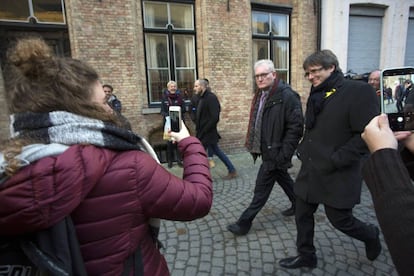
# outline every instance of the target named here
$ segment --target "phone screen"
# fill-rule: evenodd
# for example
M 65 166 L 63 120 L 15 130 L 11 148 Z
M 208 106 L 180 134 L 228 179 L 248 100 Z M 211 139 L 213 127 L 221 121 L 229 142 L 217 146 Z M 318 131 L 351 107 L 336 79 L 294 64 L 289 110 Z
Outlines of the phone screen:
M 170 110 L 169 112 L 171 124 L 171 131 L 178 132 L 180 131 L 180 111 L 178 110 Z
M 387 113 L 390 125 L 392 131 L 414 130 L 414 87 L 413 83 L 414 75 L 414 67 L 402 67 L 400 68 L 392 68 L 384 69 L 381 74 L 381 109 L 382 113 Z

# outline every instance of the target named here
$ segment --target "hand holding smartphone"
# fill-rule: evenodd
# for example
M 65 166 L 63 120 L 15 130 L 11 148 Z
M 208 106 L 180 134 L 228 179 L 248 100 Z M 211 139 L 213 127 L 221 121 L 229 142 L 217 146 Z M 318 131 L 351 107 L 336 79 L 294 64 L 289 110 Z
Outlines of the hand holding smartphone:
M 169 113 L 170 121 L 171 131 L 175 132 L 179 132 L 181 129 L 181 107 L 179 106 L 170 106 L 169 109 Z
M 414 88 L 413 84 L 414 74 L 414 67 L 400 67 L 398 68 L 387 68 L 383 70 L 382 69 L 380 82 L 381 96 L 381 112 L 387 114 L 390 126 L 393 131 L 414 131 Z M 391 103 L 384 97 L 390 93 L 391 93 L 391 98 L 395 98 L 396 101 Z

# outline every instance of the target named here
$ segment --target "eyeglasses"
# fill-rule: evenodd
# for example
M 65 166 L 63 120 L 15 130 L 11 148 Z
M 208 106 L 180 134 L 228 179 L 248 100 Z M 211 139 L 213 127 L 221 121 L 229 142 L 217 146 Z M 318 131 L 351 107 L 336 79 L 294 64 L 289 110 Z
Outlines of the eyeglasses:
M 254 76 L 256 80 L 258 79 L 262 79 L 266 77 L 271 73 L 274 73 L 272 71 L 270 72 L 259 74 L 258 74 Z
M 320 68 L 309 70 L 311 71 L 305 72 L 304 77 L 307 78 L 310 76 L 308 75 L 313 75 L 313 76 L 317 74 L 325 68 L 321 67 Z

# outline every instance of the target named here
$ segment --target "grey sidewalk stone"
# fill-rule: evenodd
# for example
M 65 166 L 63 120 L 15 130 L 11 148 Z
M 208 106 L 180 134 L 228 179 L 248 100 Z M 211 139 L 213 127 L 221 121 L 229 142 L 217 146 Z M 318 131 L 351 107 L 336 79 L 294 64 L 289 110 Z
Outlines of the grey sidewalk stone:
M 212 208 L 209 214 L 203 218 L 189 222 L 163 221 L 160 234 L 160 239 L 165 247 L 163 253 L 167 261 L 172 276 L 215 275 L 259 276 L 266 275 L 336 275 L 341 276 L 350 275 L 354 276 L 373 275 L 398 275 L 395 269 L 385 243 L 381 234 L 383 250 L 378 259 L 372 262 L 365 257 L 365 248 L 363 243 L 353 239 L 333 228 L 327 219 L 321 205 L 315 214 L 315 235 L 314 242 L 317 250 L 318 264 L 314 270 L 300 269 L 288 270 L 279 266 L 278 262 L 281 258 L 296 255 L 296 228 L 294 217 L 283 217 L 280 212 L 290 207 L 290 202 L 280 187 L 276 184 L 268 201 L 256 218 L 250 231 L 246 236 L 235 236 L 226 229 L 227 225 L 236 221 L 243 210 L 247 207 L 251 200 L 256 176 L 261 160 L 254 163 L 248 152 L 229 155 L 236 168 L 239 176 L 235 179 L 222 181 L 221 177 L 227 174 L 227 170 L 222 162 L 215 157 L 216 167 L 212 169 L 214 195 Z M 378 225 L 372 203 L 371 195 L 364 184 L 360 203 L 354 209 L 354 214 L 363 221 Z M 294 157 L 294 165 L 290 170 L 291 175 L 295 178 L 301 162 Z M 181 168 L 175 166 L 169 170 L 181 177 L 182 172 Z

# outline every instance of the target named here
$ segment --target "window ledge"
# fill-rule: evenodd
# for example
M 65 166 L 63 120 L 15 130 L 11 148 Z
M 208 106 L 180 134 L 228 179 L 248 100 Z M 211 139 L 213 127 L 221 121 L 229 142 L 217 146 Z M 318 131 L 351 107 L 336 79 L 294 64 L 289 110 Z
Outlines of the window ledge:
M 161 112 L 160 107 L 155 107 L 153 108 L 143 108 L 142 110 L 142 114 L 159 114 Z

